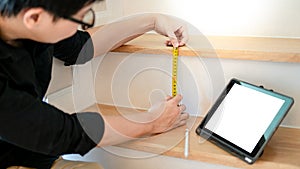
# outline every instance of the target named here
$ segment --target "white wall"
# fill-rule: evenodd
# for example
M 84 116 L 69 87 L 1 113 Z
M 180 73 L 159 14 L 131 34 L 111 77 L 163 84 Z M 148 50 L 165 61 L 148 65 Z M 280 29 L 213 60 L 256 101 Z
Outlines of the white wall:
M 198 28 L 203 33 L 207 35 L 254 36 L 287 37 L 298 38 L 300 37 L 300 12 L 299 8 L 300 4 L 300 0 L 183 0 L 153 0 L 149 1 L 145 0 L 123 0 L 123 15 L 129 15 L 134 13 L 149 12 L 160 12 L 176 16 L 187 21 Z
M 257 85 L 261 85 L 273 90 L 290 96 L 295 99 L 295 103 L 283 122 L 283 125 L 300 128 L 300 106 L 298 102 L 300 99 L 300 80 L 298 77 L 300 73 L 300 66 L 296 63 L 281 63 L 254 61 L 246 61 L 226 59 L 205 59 L 198 57 L 186 57 L 182 56 L 179 60 L 178 71 L 179 91 L 184 97 L 183 103 L 187 105 L 187 111 L 193 115 L 202 115 L 206 113 L 208 108 L 216 98 L 227 82 L 232 78 L 237 78 Z M 95 88 L 96 102 L 108 104 L 112 104 L 130 107 L 146 108 L 150 107 L 151 100 L 158 100 L 171 93 L 171 57 L 162 55 L 133 54 L 111 53 L 107 55 L 93 60 L 93 72 L 95 72 Z
M 172 57 L 168 57 L 168 55 L 155 55 L 137 54 L 111 53 L 108 55 L 95 59 L 93 68 L 96 73 L 95 80 L 95 90 L 97 102 L 101 103 L 117 105 L 129 107 L 134 107 L 148 109 L 154 103 L 164 99 L 166 95 L 171 95 L 171 69 Z M 211 78 L 209 72 L 206 71 L 206 65 L 196 57 L 180 57 L 178 65 L 178 70 L 180 70 L 178 74 L 178 93 L 182 94 L 185 98 L 183 103 L 188 105 L 187 110 L 192 115 L 199 115 L 205 113 L 212 101 L 214 92 L 221 90 L 220 87 L 213 91 L 213 86 L 211 83 Z M 224 80 L 224 76 L 222 71 L 217 76 Z

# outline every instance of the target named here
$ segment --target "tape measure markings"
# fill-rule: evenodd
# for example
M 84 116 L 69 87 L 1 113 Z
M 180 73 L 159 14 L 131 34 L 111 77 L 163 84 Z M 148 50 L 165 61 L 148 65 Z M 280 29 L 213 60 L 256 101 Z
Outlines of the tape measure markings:
M 179 52 L 178 47 L 174 47 L 173 49 L 172 68 L 172 95 L 173 97 L 177 95 L 177 74 L 178 62 L 178 58 Z

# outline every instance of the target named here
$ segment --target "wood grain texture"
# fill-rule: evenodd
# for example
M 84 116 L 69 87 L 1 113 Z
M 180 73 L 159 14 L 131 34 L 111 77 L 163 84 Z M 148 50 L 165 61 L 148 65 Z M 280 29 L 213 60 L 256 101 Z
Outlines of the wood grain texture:
M 229 59 L 252 60 L 260 61 L 283 62 L 300 62 L 300 39 L 276 38 L 250 37 L 227 37 L 207 36 L 209 37 L 201 36 L 191 36 L 188 43 L 185 47 L 181 47 L 179 53 L 180 56 L 197 56 L 205 58 L 220 58 Z M 150 54 L 172 54 L 172 47 L 166 47 L 164 43 L 167 38 L 160 35 L 154 34 L 145 34 L 118 48 L 113 51 L 114 52 L 137 53 Z
M 186 128 L 190 128 L 190 147 L 188 160 L 192 160 L 241 168 L 247 168 L 252 169 L 252 168 L 275 169 L 295 169 L 300 168 L 300 129 L 292 128 L 279 127 L 267 145 L 261 158 L 252 165 L 247 164 L 239 159 L 231 155 L 208 141 L 201 139 L 195 132 L 196 127 L 199 125 L 202 119 L 201 117 L 190 117 L 187 125 L 175 129 L 169 132 L 145 138 L 140 139 L 117 145 L 119 147 L 125 148 L 162 155 L 186 159 L 184 156 L 184 134 Z M 119 115 L 118 110 L 127 113 L 133 112 L 133 109 L 98 104 L 86 109 L 90 111 L 101 111 L 102 114 L 107 115 Z

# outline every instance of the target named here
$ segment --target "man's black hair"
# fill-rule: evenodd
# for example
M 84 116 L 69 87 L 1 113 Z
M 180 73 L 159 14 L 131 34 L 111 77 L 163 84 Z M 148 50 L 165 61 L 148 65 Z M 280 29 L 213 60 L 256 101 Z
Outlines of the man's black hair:
M 0 15 L 8 17 L 15 16 L 21 11 L 24 9 L 32 8 L 37 7 L 41 7 L 50 13 L 54 15 L 54 17 L 58 17 L 69 16 L 73 15 L 79 11 L 80 9 L 86 5 L 90 4 L 97 1 L 103 1 L 101 0 L 0 0 Z

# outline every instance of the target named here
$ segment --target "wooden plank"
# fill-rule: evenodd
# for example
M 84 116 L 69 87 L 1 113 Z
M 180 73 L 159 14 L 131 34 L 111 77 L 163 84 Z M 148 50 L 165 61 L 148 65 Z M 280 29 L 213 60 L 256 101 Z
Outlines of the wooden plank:
M 207 58 L 239 59 L 242 60 L 270 61 L 273 62 L 300 62 L 300 39 L 276 38 L 250 37 L 227 37 L 207 36 L 209 37 L 201 36 L 191 36 L 188 43 L 185 47 L 180 47 L 180 56 L 195 56 Z M 171 48 L 164 45 L 164 43 L 167 38 L 156 34 L 145 34 L 118 48 L 113 51 L 114 52 L 136 53 L 151 54 L 171 54 Z
M 203 118 L 197 117 L 191 117 L 188 122 L 187 126 L 183 126 L 166 133 L 161 134 L 146 138 L 136 140 L 121 144 L 116 146 L 125 148 L 168 156 L 185 159 L 184 154 L 184 134 L 186 127 L 190 128 L 190 148 L 188 160 L 193 160 L 223 165 L 240 168 L 262 168 L 267 169 L 286 168 L 293 169 L 300 168 L 300 129 L 292 128 L 279 127 L 265 149 L 265 151 L 261 158 L 255 163 L 253 165 L 249 165 L 235 157 L 229 154 L 213 144 L 200 138 L 195 132 L 196 127 L 197 127 Z M 133 111 L 129 108 L 125 108 L 99 104 L 89 108 L 86 110 L 93 111 L 100 110 L 102 114 L 109 115 L 111 114 L 118 115 L 118 111 L 127 112 L 129 113 Z

